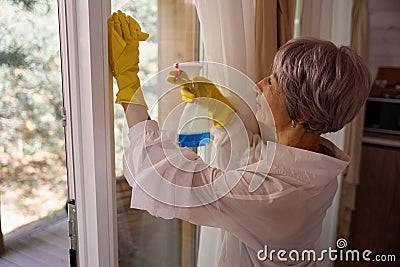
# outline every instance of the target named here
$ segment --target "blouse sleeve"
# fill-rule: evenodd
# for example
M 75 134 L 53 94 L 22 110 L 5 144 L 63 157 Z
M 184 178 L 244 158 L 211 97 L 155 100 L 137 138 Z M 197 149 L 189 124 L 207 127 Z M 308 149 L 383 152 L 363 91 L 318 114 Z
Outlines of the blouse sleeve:
M 131 207 L 146 210 L 152 215 L 166 219 L 179 218 L 198 224 L 220 227 L 222 223 L 215 214 L 218 208 L 216 204 L 212 203 L 217 194 L 212 186 L 201 191 L 201 185 L 206 185 L 210 181 L 215 180 L 224 174 L 220 170 L 208 167 L 197 155 L 187 148 L 179 148 L 171 139 L 168 133 L 161 134 L 155 121 L 148 120 L 132 127 L 129 132 L 130 147 L 124 152 L 124 174 L 127 180 L 132 187 Z M 205 209 L 201 202 L 210 202 Z
M 313 212 L 321 204 L 313 199 L 323 188 L 313 186 L 307 182 L 311 178 L 307 176 L 304 181 L 280 174 L 270 175 L 275 169 L 269 169 L 270 146 L 262 146 L 261 160 L 255 163 L 231 170 L 223 170 L 211 167 L 207 164 L 196 154 L 188 148 L 180 148 L 176 145 L 175 137 L 171 138 L 168 133 L 160 132 L 156 122 L 148 120 L 132 127 L 129 132 L 130 146 L 124 153 L 124 175 L 132 188 L 131 207 L 148 211 L 152 215 L 166 219 L 179 218 L 190 222 L 194 224 L 221 228 L 228 231 L 255 250 L 259 248 L 259 243 L 268 238 L 281 240 L 282 236 L 286 237 L 299 232 L 298 226 L 306 222 L 310 213 L 304 212 L 304 207 Z M 264 182 L 254 191 L 250 191 L 252 180 L 257 177 Z M 238 151 L 232 145 L 233 157 L 241 158 L 245 151 Z M 292 154 L 285 153 L 277 157 L 283 161 Z M 220 144 L 227 144 L 221 139 Z M 295 219 L 298 223 L 292 224 Z
M 219 169 L 210 167 L 196 154 L 188 148 L 180 148 L 168 137 L 168 133 L 161 134 L 155 121 L 148 120 L 132 127 L 129 132 L 130 146 L 124 154 L 124 174 L 132 188 L 131 207 L 146 210 L 152 215 L 167 219 L 178 218 L 188 221 L 194 224 L 217 227 L 232 231 L 240 225 L 240 218 L 247 218 L 246 214 L 237 214 L 251 211 L 245 208 L 248 204 L 241 196 L 248 194 L 249 181 L 254 172 L 245 169 L 224 171 Z M 281 185 L 273 185 L 268 187 L 268 191 L 281 190 Z M 254 204 L 253 209 L 258 207 Z
M 259 133 L 253 133 L 245 128 L 242 121 L 237 117 L 235 117 L 225 128 L 220 128 L 212 127 L 211 133 L 214 138 L 215 147 L 215 166 L 224 169 L 235 169 L 250 164 L 254 163 L 260 160 L 261 151 L 263 143 Z

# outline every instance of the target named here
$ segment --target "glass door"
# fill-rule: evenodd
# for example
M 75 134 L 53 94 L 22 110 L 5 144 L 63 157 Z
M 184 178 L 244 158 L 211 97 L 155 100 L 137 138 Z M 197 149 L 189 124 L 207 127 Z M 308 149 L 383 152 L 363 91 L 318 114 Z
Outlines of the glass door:
M 61 122 L 62 116 L 60 110 L 62 104 L 61 77 L 57 9 L 57 2 L 52 0 L 42 1 L 19 1 L 0 1 L 0 120 L 0 169 L 1 221 L 2 233 L 5 237 L 5 253 L 3 257 L 18 265 L 33 256 L 31 251 L 35 251 L 41 256 L 30 261 L 34 264 L 46 262 L 51 265 L 53 259 L 67 265 L 68 261 L 67 253 L 58 258 L 50 253 L 45 261 L 40 252 L 41 246 L 31 240 L 43 240 L 38 235 L 34 236 L 33 230 L 44 231 L 53 224 L 60 225 L 59 242 L 54 245 L 54 251 L 65 252 L 68 235 L 66 228 L 65 204 L 67 197 L 67 177 L 63 127 Z
M 107 19 L 113 10 L 120 9 L 138 19 L 143 25 L 143 29 L 152 35 L 146 45 L 141 46 L 141 78 L 144 83 L 147 75 L 152 75 L 176 62 L 196 60 L 195 37 L 195 17 L 193 1 L 180 0 L 168 1 L 122 1 L 114 4 L 109 1 L 87 0 L 77 1 L 59 0 L 61 46 L 67 150 L 67 158 L 69 178 L 69 198 L 75 201 L 76 222 L 71 225 L 72 233 L 76 234 L 77 262 L 79 266 L 194 266 L 195 260 L 194 228 L 190 224 L 177 220 L 168 221 L 152 217 L 145 212 L 140 212 L 129 208 L 130 190 L 121 174 L 122 148 L 121 140 L 123 135 L 122 124 L 124 120 L 121 107 L 114 104 L 112 86 L 112 81 L 108 65 Z
M 116 178 L 117 217 L 118 233 L 118 262 L 120 267 L 129 266 L 172 266 L 196 266 L 196 230 L 194 226 L 178 219 L 168 220 L 151 216 L 147 211 L 130 209 L 131 188 L 123 176 L 122 167 L 122 158 L 124 146 L 123 136 L 127 136 L 127 126 L 124 127 L 125 117 L 121 105 L 115 105 L 114 110 L 115 152 Z M 196 27 L 197 19 L 194 5 L 194 1 L 175 0 L 171 1 L 143 0 L 130 1 L 112 0 L 111 5 L 112 12 L 120 10 L 133 17 L 140 23 L 143 31 L 149 33 L 149 39 L 140 43 L 140 55 L 139 74 L 144 92 L 146 99 L 158 103 L 157 108 L 152 110 L 151 117 L 159 122 L 163 121 L 163 114 L 159 114 L 160 109 L 165 110 L 176 105 L 177 103 L 158 102 L 157 98 L 160 94 L 160 89 L 148 84 L 162 76 L 159 72 L 166 73 L 165 69 L 177 62 L 193 61 L 197 59 L 197 34 Z M 117 84 L 114 82 L 114 95 L 118 92 Z M 179 102 L 179 96 L 175 99 Z
M 0 24 L 2 30 L 0 34 L 0 124 L 0 169 L 3 217 L 4 220 L 2 224 L 4 233 L 8 233 L 21 226 L 44 217 L 63 208 L 66 197 L 66 177 L 64 144 L 60 110 L 62 100 L 61 93 L 61 81 L 57 19 L 57 5 L 51 1 L 44 3 L 20 4 L 24 1 L 1 1 L 0 6 L 2 13 Z M 42 24 L 41 31 L 37 32 L 37 24 Z
M 0 135 L 1 139 L 0 152 L 0 168 L 3 217 L 3 232 L 8 233 L 23 225 L 47 216 L 64 208 L 66 197 L 66 178 L 64 140 L 60 109 L 62 105 L 60 62 L 58 50 L 59 46 L 56 3 L 50 2 L 25 5 L 20 1 L 1 1 L 0 9 L 4 11 L 0 19 L 0 27 L 3 29 L 0 34 Z M 41 31 L 37 32 L 37 24 L 42 24 Z

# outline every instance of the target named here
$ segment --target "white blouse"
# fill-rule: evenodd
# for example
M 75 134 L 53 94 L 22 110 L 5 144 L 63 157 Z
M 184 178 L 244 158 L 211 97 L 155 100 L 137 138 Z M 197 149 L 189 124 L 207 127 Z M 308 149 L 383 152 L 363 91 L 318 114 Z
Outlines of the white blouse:
M 247 132 L 236 118 L 226 127 L 228 131 L 212 128 L 213 140 L 216 150 L 214 162 L 225 167 L 223 170 L 211 167 L 190 149 L 177 147 L 175 139 L 168 133 L 159 131 L 157 122 L 149 120 L 135 125 L 129 131 L 130 146 L 124 153 L 124 174 L 132 188 L 131 207 L 148 211 L 152 215 L 166 219 L 179 218 L 198 225 L 222 228 L 224 232 L 219 266 L 314 266 L 314 261 L 292 262 L 287 254 L 283 257 L 263 258 L 266 247 L 269 254 L 272 250 L 299 251 L 313 249 L 315 241 L 319 238 L 323 220 L 337 189 L 337 177 L 349 163 L 349 157 L 332 143 L 322 137 L 321 143 L 330 156 L 270 142 L 263 143 L 259 136 Z M 232 164 L 242 167 L 231 170 Z

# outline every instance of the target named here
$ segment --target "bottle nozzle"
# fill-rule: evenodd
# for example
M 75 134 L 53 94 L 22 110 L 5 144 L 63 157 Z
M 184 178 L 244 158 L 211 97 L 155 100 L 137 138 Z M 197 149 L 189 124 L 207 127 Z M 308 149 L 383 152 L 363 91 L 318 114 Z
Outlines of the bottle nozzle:
M 202 68 L 203 68 L 203 64 L 200 62 L 185 62 L 183 63 L 176 63 L 172 66 L 175 66 L 173 67 L 184 72 L 190 77 L 194 76 L 199 75 Z

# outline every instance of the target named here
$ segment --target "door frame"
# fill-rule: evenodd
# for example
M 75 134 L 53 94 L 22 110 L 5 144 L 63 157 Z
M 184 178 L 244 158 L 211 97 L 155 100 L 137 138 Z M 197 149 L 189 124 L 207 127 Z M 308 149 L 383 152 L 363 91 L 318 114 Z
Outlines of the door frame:
M 114 142 L 113 121 L 113 95 L 110 74 L 108 64 L 107 19 L 111 11 L 111 5 L 109 0 L 58 0 L 59 11 L 62 67 L 63 94 L 66 122 L 65 126 L 69 193 L 69 198 L 74 199 L 76 204 L 78 260 L 78 266 L 118 266 L 115 194 Z

